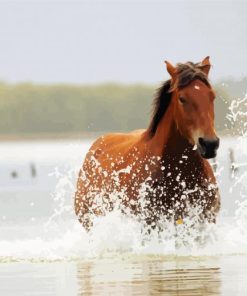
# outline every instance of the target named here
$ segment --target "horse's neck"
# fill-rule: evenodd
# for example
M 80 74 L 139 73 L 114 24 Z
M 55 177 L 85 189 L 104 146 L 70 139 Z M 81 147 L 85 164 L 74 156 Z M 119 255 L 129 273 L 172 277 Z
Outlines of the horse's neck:
M 181 156 L 186 154 L 189 157 L 194 157 L 197 153 L 194 151 L 192 146 L 185 137 L 182 136 L 176 126 L 175 122 L 172 122 L 170 128 L 169 136 L 168 137 L 166 143 L 164 143 L 164 147 L 162 157 L 171 156 L 174 160 L 177 159 L 181 159 Z
M 161 127 L 157 129 L 155 136 L 153 140 L 153 145 L 157 147 L 158 146 L 160 147 L 159 151 L 159 155 L 161 158 L 161 160 L 153 171 L 154 175 L 154 179 L 158 180 L 157 181 L 159 185 L 162 182 L 163 185 L 164 180 L 170 180 L 166 185 L 167 191 L 171 190 L 172 193 L 174 193 L 173 189 L 179 187 L 179 183 L 183 181 L 191 188 L 202 182 L 206 178 L 207 178 L 202 159 L 196 151 L 194 151 L 192 145 L 182 136 L 178 130 L 175 121 L 171 118 L 169 122 L 167 117 L 164 121 Z M 164 127 L 169 128 L 170 129 L 165 129 Z
M 193 148 L 186 138 L 182 136 L 177 127 L 176 123 L 174 119 L 173 107 L 171 103 L 168 109 L 157 128 L 155 135 L 152 137 L 150 145 L 154 155 L 159 156 L 164 160 L 172 159 L 174 163 L 181 161 L 183 155 L 187 157 L 187 162 L 191 162 L 194 165 L 198 165 L 202 163 L 202 160 L 198 153 L 191 148 Z
M 190 146 L 189 142 L 182 136 L 177 128 L 176 123 L 174 119 L 173 104 L 171 103 L 163 118 L 162 119 L 159 124 L 154 135 L 150 141 L 151 147 L 151 148 L 154 154 L 160 156 L 161 158 L 164 154 L 180 154 L 182 151 Z

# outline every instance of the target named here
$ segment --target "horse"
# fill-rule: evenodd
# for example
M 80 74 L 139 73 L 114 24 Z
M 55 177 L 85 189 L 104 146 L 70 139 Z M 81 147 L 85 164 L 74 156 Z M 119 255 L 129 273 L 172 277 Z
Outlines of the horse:
M 86 156 L 78 178 L 74 202 L 75 212 L 80 222 L 86 230 L 90 230 L 93 225 L 94 217 L 101 216 L 117 207 L 121 208 L 122 211 L 139 217 L 144 216 L 145 223 L 154 227 L 162 216 L 177 223 L 183 223 L 183 219 L 189 216 L 192 210 L 198 208 L 198 216 L 200 221 L 204 222 L 215 223 L 220 207 L 220 196 L 215 177 L 210 164 L 207 159 L 214 158 L 219 146 L 219 139 L 216 134 L 214 126 L 214 107 L 215 93 L 209 81 L 208 76 L 211 66 L 209 56 L 198 63 L 189 62 L 179 63 L 175 66 L 165 60 L 166 67 L 170 77 L 158 90 L 154 99 L 152 116 L 147 129 L 137 130 L 127 133 L 110 133 L 102 136 L 93 143 Z

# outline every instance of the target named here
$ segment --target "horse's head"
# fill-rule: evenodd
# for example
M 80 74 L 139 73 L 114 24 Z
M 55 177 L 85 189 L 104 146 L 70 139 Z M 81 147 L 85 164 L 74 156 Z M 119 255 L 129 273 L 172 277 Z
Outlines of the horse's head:
M 205 158 L 212 158 L 216 156 L 216 152 L 219 146 L 219 139 L 216 135 L 214 127 L 214 104 L 215 94 L 208 80 L 208 75 L 210 67 L 209 57 L 206 57 L 202 62 L 196 64 L 189 62 L 185 64 L 179 64 L 175 67 L 166 61 L 167 70 L 171 76 L 171 87 L 174 115 L 174 119 L 178 129 L 183 137 L 184 136 L 192 145 L 196 145 L 199 153 Z

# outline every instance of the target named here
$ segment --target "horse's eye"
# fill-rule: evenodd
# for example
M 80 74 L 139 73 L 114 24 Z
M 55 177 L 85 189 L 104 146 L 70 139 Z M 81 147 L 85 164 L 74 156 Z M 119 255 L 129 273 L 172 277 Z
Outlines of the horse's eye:
M 186 100 L 182 97 L 180 95 L 179 100 L 179 102 L 182 104 L 186 103 Z

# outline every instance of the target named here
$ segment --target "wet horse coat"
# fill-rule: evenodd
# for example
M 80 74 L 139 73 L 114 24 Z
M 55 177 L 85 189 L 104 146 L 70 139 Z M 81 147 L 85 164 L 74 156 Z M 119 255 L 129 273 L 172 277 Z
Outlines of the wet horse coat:
M 215 222 L 215 218 L 220 208 L 220 199 L 214 175 L 211 167 L 206 159 L 215 157 L 219 142 L 214 129 L 214 93 L 207 77 L 210 68 L 209 57 L 196 64 L 189 62 L 185 64 L 179 64 L 175 67 L 168 62 L 166 63 L 171 79 L 165 82 L 158 92 L 154 102 L 154 112 L 148 129 L 134 131 L 130 133 L 116 133 L 104 135 L 95 141 L 87 154 L 82 168 L 79 175 L 75 197 L 75 211 L 78 216 L 79 220 L 87 230 L 92 226 L 94 216 L 103 215 L 115 207 L 119 207 L 125 212 L 132 213 L 141 217 L 149 224 L 154 226 L 161 217 L 181 221 L 195 208 L 199 209 L 197 213 L 201 221 Z

